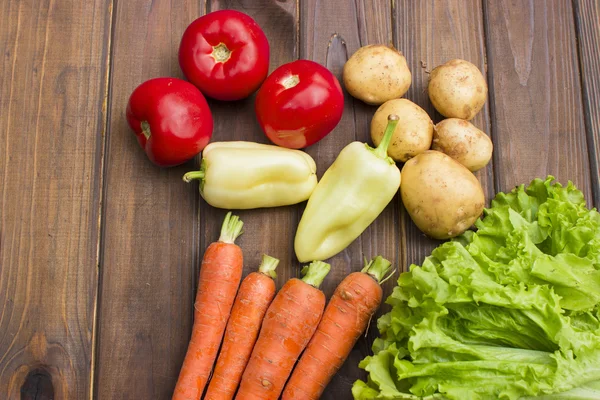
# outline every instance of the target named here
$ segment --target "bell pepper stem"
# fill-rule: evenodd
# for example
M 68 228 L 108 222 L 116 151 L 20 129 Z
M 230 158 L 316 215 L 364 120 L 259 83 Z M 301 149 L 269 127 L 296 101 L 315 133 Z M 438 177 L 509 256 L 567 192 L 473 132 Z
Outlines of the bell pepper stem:
M 204 171 L 191 171 L 184 174 L 183 179 L 186 183 L 188 183 L 196 179 L 203 180 L 205 175 Z
M 392 269 L 391 262 L 381 256 L 377 256 L 369 262 L 365 261 L 365 265 L 361 272 L 369 275 L 375 279 L 378 283 L 382 283 L 386 274 Z
M 387 157 L 387 151 L 393 136 L 393 133 L 398 123 L 399 117 L 395 114 L 390 114 L 388 117 L 388 121 L 386 129 L 383 137 L 380 143 L 374 151 L 373 150 L 374 154 L 381 158 L 386 159 Z
M 279 259 L 263 254 L 262 260 L 259 268 L 259 272 L 268 276 L 274 279 L 278 276 L 275 271 L 279 262 Z
M 221 232 L 219 240 L 220 242 L 233 244 L 238 237 L 243 233 L 243 223 L 238 216 L 234 215 L 230 212 L 228 212 L 225 217 L 224 221 L 222 225 Z
M 326 263 L 322 261 L 314 261 L 307 266 L 303 267 L 301 272 L 304 276 L 303 275 L 302 281 L 318 289 L 329 272 L 330 270 L 330 264 Z

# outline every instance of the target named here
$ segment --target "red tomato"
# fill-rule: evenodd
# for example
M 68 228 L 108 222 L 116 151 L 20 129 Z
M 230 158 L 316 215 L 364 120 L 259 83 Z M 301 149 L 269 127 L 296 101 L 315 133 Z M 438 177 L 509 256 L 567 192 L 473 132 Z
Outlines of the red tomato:
M 195 86 L 183 80 L 174 78 L 156 78 L 147 81 L 138 86 L 131 95 L 127 106 L 126 115 L 128 123 L 136 135 L 139 143 L 151 161 L 160 166 L 165 167 L 181 164 L 199 154 L 208 143 L 212 135 L 213 125 L 213 119 L 207 103 L 203 95 Z
M 336 77 L 326 68 L 315 62 L 308 60 L 298 60 L 279 67 L 269 76 L 261 87 L 257 94 L 255 108 L 259 124 L 269 139 L 274 143 L 280 146 L 297 149 L 309 146 L 319 141 L 335 128 L 342 116 L 344 105 L 344 99 L 341 87 Z
M 264 33 L 260 27 L 250 16 L 235 10 L 223 10 L 210 13 L 195 20 L 187 28 L 183 35 L 179 50 L 179 64 L 186 78 L 196 86 L 207 96 L 220 100 L 237 100 L 247 97 L 257 90 L 267 76 L 269 65 L 269 43 Z

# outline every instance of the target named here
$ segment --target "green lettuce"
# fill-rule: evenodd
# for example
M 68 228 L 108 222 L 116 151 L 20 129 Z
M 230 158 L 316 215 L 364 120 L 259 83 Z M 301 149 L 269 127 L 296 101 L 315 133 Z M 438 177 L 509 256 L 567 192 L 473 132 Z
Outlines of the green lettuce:
M 600 213 L 587 208 L 583 194 L 571 183 L 564 187 L 549 177 L 544 180 L 536 179 L 528 186 L 521 185 L 509 193 L 499 193 L 476 225 L 477 232 L 470 231 L 436 248 L 421 266 L 414 265 L 399 277 L 397 285 L 387 300 L 392 309 L 377 321 L 380 337 L 373 342 L 373 355 L 363 359 L 358 366 L 368 372 L 367 381 L 355 381 L 352 392 L 355 399 L 511 399 L 600 399 Z

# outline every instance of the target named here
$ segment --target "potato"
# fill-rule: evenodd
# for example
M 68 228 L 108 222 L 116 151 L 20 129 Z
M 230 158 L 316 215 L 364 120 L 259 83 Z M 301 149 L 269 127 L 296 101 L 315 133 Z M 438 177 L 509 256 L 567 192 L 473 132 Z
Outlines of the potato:
M 430 75 L 428 87 L 428 91 L 431 102 L 439 113 L 448 118 L 459 118 L 467 120 L 473 119 L 483 106 L 487 98 L 488 86 L 480 70 L 474 65 L 466 60 L 455 59 L 435 68 Z
M 347 91 L 354 97 L 372 105 L 380 105 L 388 100 L 401 97 L 407 92 L 411 84 L 412 77 L 405 58 L 399 50 L 383 45 L 366 45 L 355 52 L 345 64 L 343 70 L 343 81 Z
M 444 153 L 433 150 L 429 150 L 420 154 L 406 162 L 401 172 L 402 180 L 400 190 L 403 203 L 413 221 L 419 229 L 429 236 L 436 239 L 446 239 L 457 236 L 467 230 L 483 212 L 485 200 L 482 188 L 476 177 L 465 167 Z
M 394 99 L 386 102 L 377 109 L 371 122 L 371 137 L 375 145 L 379 145 L 384 135 L 388 120 L 388 115 L 395 114 L 399 116 L 399 121 L 392 138 L 388 151 L 388 155 L 396 161 L 404 162 L 420 153 L 427 150 L 431 147 L 433 132 L 433 123 L 428 115 L 421 107 L 407 99 Z
M 440 121 L 434 128 L 432 149 L 443 152 L 459 162 L 473 172 L 485 167 L 491 159 L 493 148 L 492 140 L 483 132 L 468 121 L 455 118 L 451 118 Z

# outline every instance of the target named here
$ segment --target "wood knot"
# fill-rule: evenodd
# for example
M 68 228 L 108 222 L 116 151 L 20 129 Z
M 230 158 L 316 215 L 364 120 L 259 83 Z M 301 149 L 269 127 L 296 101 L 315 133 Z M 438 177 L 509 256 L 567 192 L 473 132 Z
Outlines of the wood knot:
M 52 378 L 49 372 L 43 367 L 39 367 L 30 371 L 26 377 L 20 391 L 21 395 L 21 400 L 54 400 L 55 398 L 54 388 L 52 382 Z

